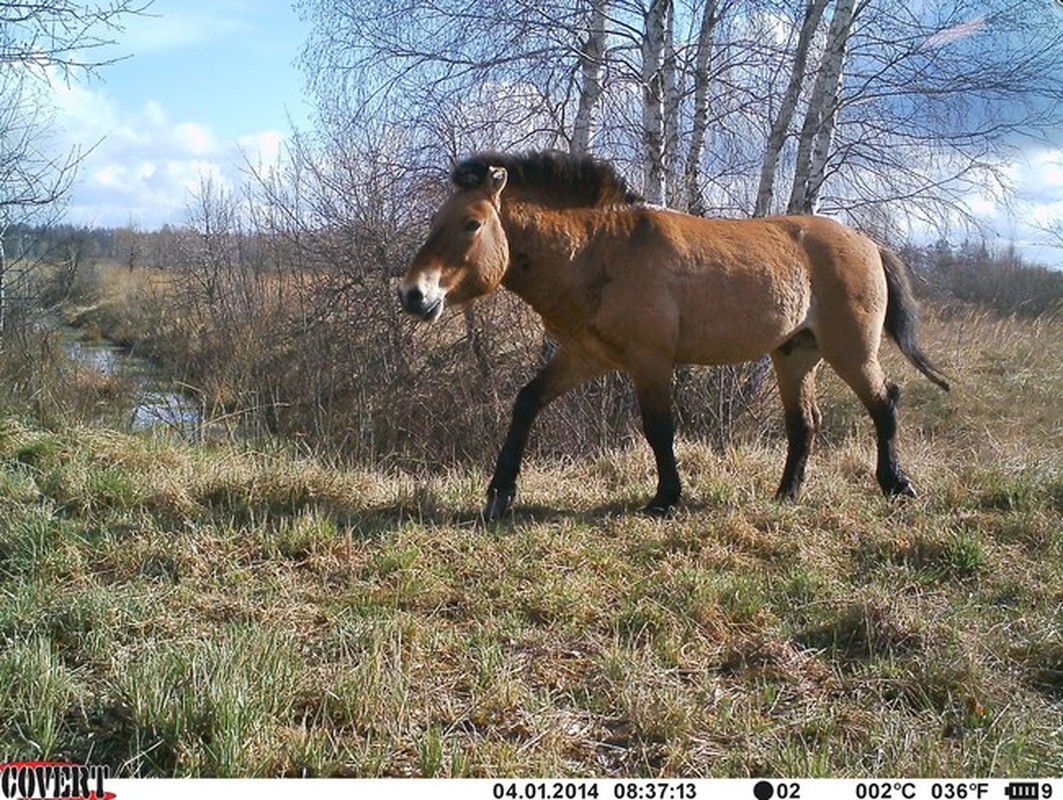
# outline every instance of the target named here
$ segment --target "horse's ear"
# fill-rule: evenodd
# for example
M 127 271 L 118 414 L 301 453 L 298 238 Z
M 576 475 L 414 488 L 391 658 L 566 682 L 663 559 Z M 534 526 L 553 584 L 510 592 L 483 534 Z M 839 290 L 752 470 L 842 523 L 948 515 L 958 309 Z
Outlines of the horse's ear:
M 493 200 L 497 202 L 499 196 L 506 185 L 508 180 L 508 171 L 503 167 L 490 167 L 487 178 L 487 188 Z

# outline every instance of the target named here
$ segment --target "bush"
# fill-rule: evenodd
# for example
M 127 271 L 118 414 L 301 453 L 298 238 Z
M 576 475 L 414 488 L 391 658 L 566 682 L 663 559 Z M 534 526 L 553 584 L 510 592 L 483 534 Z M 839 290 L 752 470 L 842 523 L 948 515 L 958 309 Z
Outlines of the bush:
M 1042 266 L 1029 264 L 1013 253 L 993 255 L 983 246 L 977 249 L 966 246 L 957 250 L 941 248 L 933 252 L 916 254 L 913 260 L 925 264 L 922 273 L 926 276 L 928 293 L 936 300 L 943 303 L 959 301 L 1009 315 L 1016 315 L 1030 318 L 1063 312 L 1063 272 Z

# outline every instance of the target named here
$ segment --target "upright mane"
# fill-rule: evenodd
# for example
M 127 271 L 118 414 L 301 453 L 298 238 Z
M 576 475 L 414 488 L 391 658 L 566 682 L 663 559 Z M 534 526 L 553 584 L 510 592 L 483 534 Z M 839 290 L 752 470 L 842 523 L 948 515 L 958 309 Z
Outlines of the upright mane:
M 574 156 L 558 151 L 541 151 L 522 154 L 486 152 L 476 154 L 456 165 L 450 178 L 458 189 L 471 189 L 480 186 L 487 177 L 492 167 L 504 167 L 508 173 L 507 192 L 513 192 L 525 199 L 558 208 L 599 207 L 639 203 L 644 198 L 629 189 L 626 182 L 611 165 L 587 156 Z

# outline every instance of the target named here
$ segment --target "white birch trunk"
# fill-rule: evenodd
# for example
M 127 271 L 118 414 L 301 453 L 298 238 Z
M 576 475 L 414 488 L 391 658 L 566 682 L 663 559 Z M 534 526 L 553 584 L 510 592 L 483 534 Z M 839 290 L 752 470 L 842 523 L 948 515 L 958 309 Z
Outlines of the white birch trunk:
M 833 134 L 846 47 L 852 26 L 856 0 L 838 0 L 833 14 L 823 55 L 800 136 L 795 176 L 788 208 L 789 213 L 813 213 L 824 178 L 824 170 Z
M 664 107 L 663 62 L 666 40 L 666 21 L 671 0 L 651 0 L 645 22 L 645 33 L 642 44 L 642 68 L 641 73 L 643 96 L 642 120 L 643 154 L 643 192 L 647 200 L 653 203 L 663 203 L 665 195 L 664 142 Z
M 754 216 L 764 216 L 771 213 L 776 175 L 780 154 L 788 136 L 789 130 L 800 96 L 805 74 L 809 49 L 829 0 L 809 0 L 806 5 L 804 19 L 797 39 L 789 82 L 768 136 L 763 157 L 754 212 Z
M 580 66 L 582 78 L 578 107 L 569 151 L 574 155 L 583 155 L 589 153 L 596 115 L 602 93 L 601 76 L 606 50 L 606 25 L 608 0 L 592 0 L 591 18 L 587 38 L 580 52 Z
M 710 68 L 714 39 L 715 27 L 719 19 L 717 0 L 708 0 L 704 9 L 698 37 L 693 78 L 694 92 L 694 104 L 691 136 L 683 180 L 686 210 L 696 214 L 706 214 L 707 208 L 700 186 L 701 166 L 705 151 L 708 125 Z
M 677 54 L 674 41 L 675 11 L 674 2 L 668 2 L 666 10 L 664 38 L 664 50 L 662 63 L 663 107 L 664 108 L 662 161 L 665 185 L 665 202 L 671 207 L 677 207 L 681 201 L 680 183 L 676 168 L 679 145 L 679 119 L 681 95 L 677 72 Z

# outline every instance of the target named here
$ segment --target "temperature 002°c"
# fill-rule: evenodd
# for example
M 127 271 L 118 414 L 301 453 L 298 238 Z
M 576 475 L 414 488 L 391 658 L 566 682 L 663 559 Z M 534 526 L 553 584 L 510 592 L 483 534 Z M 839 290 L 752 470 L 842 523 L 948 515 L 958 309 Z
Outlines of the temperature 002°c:
M 913 782 L 881 781 L 879 782 L 858 782 L 855 788 L 855 796 L 857 800 L 916 800 L 916 787 Z

